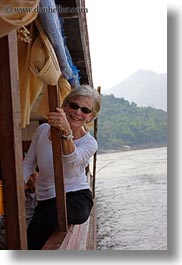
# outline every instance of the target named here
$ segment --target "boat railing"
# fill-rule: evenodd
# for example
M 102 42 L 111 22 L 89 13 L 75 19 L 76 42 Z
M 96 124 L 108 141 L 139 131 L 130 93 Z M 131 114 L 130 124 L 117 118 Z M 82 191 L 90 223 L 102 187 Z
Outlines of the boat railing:
M 0 80 L 1 84 L 0 95 L 0 117 L 4 117 L 1 120 L 0 143 L 0 173 L 3 178 L 3 199 L 5 218 L 5 229 L 8 249 L 27 249 L 26 220 L 24 183 L 23 179 L 22 164 L 23 157 L 22 150 L 21 117 L 19 87 L 18 59 L 17 36 L 16 31 L 13 31 L 0 39 Z M 95 207 L 92 211 L 90 218 L 82 225 L 68 226 L 67 220 L 66 203 L 66 199 L 64 187 L 64 179 L 63 164 L 60 163 L 62 155 L 62 145 L 60 141 L 60 130 L 51 127 L 51 134 L 53 150 L 54 173 L 55 177 L 56 194 L 58 218 L 58 230 L 51 237 L 45 245 L 44 248 L 50 247 L 49 243 L 54 241 L 54 245 L 53 249 L 62 248 L 78 248 L 78 242 L 81 242 L 81 248 L 85 247 L 85 242 L 87 241 L 91 242 L 91 240 L 82 237 L 88 230 L 91 223 L 95 222 Z M 58 105 L 58 95 L 57 86 L 52 86 L 48 85 L 48 91 L 49 107 L 50 111 L 54 111 Z M 94 195 L 95 193 L 96 153 L 94 156 L 94 162 L 93 175 L 89 177 L 92 181 L 92 189 Z M 95 229 L 87 237 L 95 237 Z M 88 79 L 91 80 L 91 69 L 89 69 Z M 97 127 L 97 121 L 95 121 L 93 126 Z M 75 238 L 74 242 L 71 240 L 72 236 Z M 84 52 L 88 57 L 88 52 L 84 51 Z M 80 1 L 76 1 L 77 5 Z M 85 39 L 83 43 L 87 43 Z

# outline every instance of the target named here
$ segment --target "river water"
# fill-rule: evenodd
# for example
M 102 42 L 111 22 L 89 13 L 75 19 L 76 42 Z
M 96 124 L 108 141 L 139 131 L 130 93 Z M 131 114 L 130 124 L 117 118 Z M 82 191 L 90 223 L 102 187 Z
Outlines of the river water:
M 118 250 L 167 250 L 167 147 L 158 148 L 103 154 L 97 156 L 96 194 L 97 204 L 97 250 L 103 250 L 111 249 Z

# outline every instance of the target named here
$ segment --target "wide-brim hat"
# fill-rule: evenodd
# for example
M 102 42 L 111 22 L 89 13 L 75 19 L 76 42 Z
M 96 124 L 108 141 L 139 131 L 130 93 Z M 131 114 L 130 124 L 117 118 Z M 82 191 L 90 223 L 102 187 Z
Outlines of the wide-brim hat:
M 50 85 L 56 85 L 61 75 L 61 73 L 58 61 L 54 50 L 50 41 L 44 31 L 38 19 L 36 19 L 35 23 L 39 31 L 39 35 L 35 40 L 32 45 L 30 55 L 30 64 L 29 66 L 34 75 L 35 75 L 41 79 L 46 83 Z
M 26 9 L 36 10 L 38 6 L 39 2 L 39 0 L 28 1 L 20 0 L 8 0 L 10 1 L 1 0 L 0 3 L 0 37 L 2 37 L 6 35 L 12 31 L 26 25 L 30 24 L 37 17 L 38 13 L 39 12 L 27 12 Z M 15 12 L 18 7 L 21 12 Z

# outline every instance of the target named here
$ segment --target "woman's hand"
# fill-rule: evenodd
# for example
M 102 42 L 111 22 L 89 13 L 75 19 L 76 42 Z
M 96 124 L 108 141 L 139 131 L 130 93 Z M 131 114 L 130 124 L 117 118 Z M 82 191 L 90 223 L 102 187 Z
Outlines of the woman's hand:
M 70 125 L 66 117 L 66 115 L 64 111 L 62 110 L 64 109 L 56 108 L 56 112 L 50 112 L 47 114 L 49 126 L 50 125 L 56 128 L 57 128 L 62 131 L 65 135 L 69 135 L 71 131 Z
M 62 135 L 66 136 L 70 136 L 68 135 L 72 134 L 72 129 L 71 131 L 70 125 L 68 121 L 65 113 L 62 109 L 58 108 L 56 108 L 56 112 L 50 112 L 47 114 L 49 126 L 50 125 L 56 128 L 57 128 L 62 131 Z M 74 152 L 75 148 L 75 146 L 72 141 L 65 140 L 64 137 L 62 142 L 63 146 L 63 153 L 64 155 L 68 155 Z

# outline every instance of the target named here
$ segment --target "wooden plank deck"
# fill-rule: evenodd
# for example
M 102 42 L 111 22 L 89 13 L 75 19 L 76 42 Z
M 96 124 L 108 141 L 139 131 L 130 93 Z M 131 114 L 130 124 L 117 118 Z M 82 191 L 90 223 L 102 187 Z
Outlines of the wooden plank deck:
M 69 226 L 67 233 L 65 232 L 55 231 L 50 237 L 46 243 L 43 248 L 43 250 L 57 250 L 61 249 L 68 250 L 82 250 L 86 249 L 87 238 L 87 234 L 88 230 L 89 220 L 87 220 L 84 224 L 80 225 L 73 225 Z
M 89 220 L 89 228 L 87 236 L 87 239 L 86 250 L 96 250 L 97 240 L 97 229 L 96 224 L 97 226 L 96 213 L 96 202 L 94 198 L 94 206 L 91 212 Z
M 64 232 L 56 231 L 53 233 L 45 244 L 43 248 L 43 250 L 95 250 L 96 248 L 96 215 L 95 204 L 88 220 L 84 223 L 80 225 L 70 225 L 67 232 L 68 233 Z

